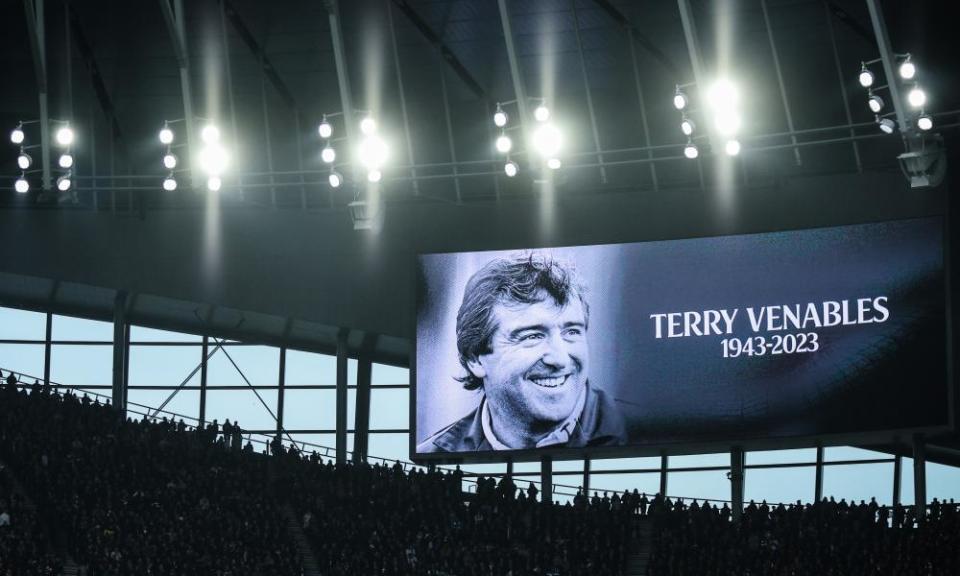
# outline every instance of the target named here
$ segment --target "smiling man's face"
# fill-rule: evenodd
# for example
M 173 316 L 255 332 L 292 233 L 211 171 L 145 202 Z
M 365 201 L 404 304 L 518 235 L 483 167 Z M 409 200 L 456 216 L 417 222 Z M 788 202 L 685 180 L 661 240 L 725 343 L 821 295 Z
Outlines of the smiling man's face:
M 515 426 L 524 428 L 534 434 L 546 434 L 570 416 L 586 384 L 588 363 L 588 348 L 586 338 L 586 321 L 582 303 L 578 297 L 571 298 L 565 306 L 561 307 L 545 292 L 541 301 L 533 304 L 513 303 L 498 303 L 491 312 L 496 328 L 490 342 L 490 352 L 469 363 L 471 372 L 483 380 L 483 387 L 495 426 Z

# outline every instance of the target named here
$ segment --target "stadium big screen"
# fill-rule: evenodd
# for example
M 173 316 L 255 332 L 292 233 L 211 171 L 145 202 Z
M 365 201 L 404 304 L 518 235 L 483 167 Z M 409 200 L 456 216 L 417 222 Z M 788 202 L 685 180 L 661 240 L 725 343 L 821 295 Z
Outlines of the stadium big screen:
M 783 232 L 609 245 L 419 255 L 416 350 L 410 455 L 416 458 L 494 460 L 550 454 L 557 458 L 648 453 L 774 442 L 781 446 L 949 426 L 951 398 L 947 381 L 947 329 L 942 218 L 937 217 Z

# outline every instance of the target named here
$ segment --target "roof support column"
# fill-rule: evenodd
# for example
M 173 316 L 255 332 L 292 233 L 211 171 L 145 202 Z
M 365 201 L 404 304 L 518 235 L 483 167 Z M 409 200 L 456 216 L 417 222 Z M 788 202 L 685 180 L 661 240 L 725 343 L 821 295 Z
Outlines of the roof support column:
M 904 110 L 903 102 L 897 80 L 898 76 L 895 71 L 895 56 L 890 41 L 880 4 L 877 0 L 866 0 L 879 52 L 887 82 L 886 82 L 901 134 L 907 134 L 910 130 L 907 115 Z
M 407 160 L 410 167 L 410 173 L 412 180 L 412 188 L 414 196 L 418 196 L 420 192 L 415 165 L 415 159 L 410 128 L 409 118 L 405 94 L 402 69 L 400 59 L 394 19 L 393 14 L 393 0 L 385 0 L 386 5 L 393 52 L 393 56 L 395 72 L 397 78 L 399 95 L 406 145 Z
M 769 41 L 779 88 L 788 126 L 788 130 L 793 133 L 795 130 L 787 93 L 779 60 L 779 57 L 774 35 L 770 22 L 768 9 L 766 0 L 761 0 L 761 5 L 768 37 Z M 795 146 L 793 150 L 797 167 L 802 165 L 802 161 L 799 149 L 796 145 L 797 140 L 795 135 L 791 133 L 791 141 Z
M 649 148 L 651 144 L 648 122 L 644 97 L 640 78 L 638 62 L 636 53 L 633 29 L 628 27 L 628 38 L 632 68 L 637 95 L 644 138 L 644 145 Z M 655 165 L 653 161 L 653 150 L 647 149 L 647 155 L 650 172 L 654 190 L 659 190 L 658 180 Z
M 190 170 L 192 184 L 196 186 L 198 182 L 193 167 L 193 160 L 196 149 L 194 142 L 195 136 L 195 119 L 193 107 L 189 60 L 187 48 L 184 9 L 182 0 L 173 0 L 174 8 L 170 4 L 170 0 L 159 0 L 162 13 L 168 29 L 178 63 L 187 140 L 187 161 L 186 165 Z
M 347 140 L 347 148 L 357 145 L 358 141 L 355 137 L 354 110 L 351 93 L 349 76 L 341 26 L 338 0 L 325 0 L 325 5 L 328 12 L 332 46 L 333 48 L 343 115 Z M 351 162 L 353 180 L 356 181 L 359 172 L 355 163 Z
M 915 497 L 914 506 L 914 515 L 918 523 L 925 519 L 927 502 L 926 493 L 926 448 L 925 443 L 921 435 L 916 435 L 913 440 L 914 493 Z
M 24 0 L 28 32 L 37 83 L 40 115 L 40 136 L 42 156 L 42 188 L 46 191 L 51 190 L 50 143 L 50 122 L 48 106 L 48 84 L 45 42 L 44 0 Z
M 735 522 L 739 521 L 743 513 L 745 470 L 745 454 L 743 449 L 739 447 L 735 447 L 730 451 L 731 467 L 730 475 L 731 487 L 731 499 L 732 517 Z
M 124 401 L 126 393 L 124 389 L 124 372 L 127 361 L 126 353 L 129 348 L 124 346 L 125 336 L 127 293 L 121 290 L 117 292 L 114 301 L 113 328 L 112 393 L 112 403 L 115 410 L 125 411 L 126 407 Z
M 345 464 L 347 459 L 347 421 L 348 399 L 348 329 L 340 329 L 337 337 L 336 360 L 336 406 L 335 447 L 337 464 Z

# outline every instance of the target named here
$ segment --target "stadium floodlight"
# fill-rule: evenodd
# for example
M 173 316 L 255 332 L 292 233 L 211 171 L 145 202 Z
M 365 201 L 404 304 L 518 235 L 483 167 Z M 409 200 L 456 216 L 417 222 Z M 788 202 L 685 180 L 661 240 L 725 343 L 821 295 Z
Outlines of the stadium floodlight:
M 360 125 L 361 132 L 365 135 L 369 136 L 374 134 L 377 130 L 377 124 L 375 120 L 370 116 L 366 116 L 361 120 Z
M 735 139 L 730 139 L 725 144 L 725 151 L 727 155 L 732 156 L 736 156 L 740 153 L 741 149 L 741 145 L 739 141 Z
M 675 94 L 673 98 L 673 103 L 674 107 L 678 110 L 684 110 L 687 106 L 689 102 L 686 94 L 677 86 Z
M 895 130 L 895 123 L 891 119 L 887 118 L 877 120 L 878 125 L 881 130 L 882 131 L 887 134 L 892 134 Z
M 56 183 L 58 190 L 64 192 L 69 190 L 72 184 L 71 174 L 72 173 L 68 172 L 57 179 Z
M 911 60 L 911 56 L 907 54 L 904 61 L 900 65 L 898 71 L 902 79 L 906 80 L 910 80 L 914 78 L 916 74 L 916 67 Z
M 497 151 L 503 154 L 509 153 L 512 149 L 512 141 L 509 136 L 501 134 L 497 139 L 495 143 Z
M 321 138 L 328 139 L 332 136 L 333 132 L 333 127 L 326 118 L 326 116 L 324 116 L 318 128 L 318 132 Z
M 217 176 L 223 173 L 228 162 L 227 153 L 218 143 L 214 142 L 203 148 L 200 153 L 199 158 L 201 169 L 210 176 Z
M 68 151 L 67 153 L 61 154 L 58 160 L 59 167 L 63 169 L 68 169 L 72 167 L 74 163 L 74 159 L 72 155 Z
M 174 139 L 174 132 L 168 126 L 164 126 L 160 131 L 158 136 L 161 143 L 165 145 L 169 145 L 173 143 Z
M 165 168 L 172 170 L 176 168 L 178 160 L 176 156 L 171 153 L 166 153 L 163 158 L 163 164 Z
M 875 113 L 879 113 L 883 108 L 885 104 L 883 99 L 878 95 L 871 93 L 868 99 L 868 105 L 871 111 Z
M 688 142 L 684 148 L 684 156 L 689 159 L 694 159 L 698 157 L 699 153 L 698 148 L 692 142 Z
M 872 86 L 874 82 L 874 76 L 872 72 L 867 68 L 865 63 L 862 63 L 861 71 L 858 76 L 859 83 L 865 88 L 868 88 Z
M 728 79 L 719 79 L 709 89 L 707 93 L 707 101 L 713 112 L 716 131 L 723 135 L 731 136 L 739 130 L 741 122 L 741 117 L 738 110 L 739 98 L 739 92 L 736 86 Z
M 25 134 L 22 128 L 22 122 L 10 133 L 10 139 L 12 143 L 18 145 L 23 143 L 25 139 Z
M 163 189 L 166 191 L 176 191 L 178 183 L 172 174 L 166 177 L 163 182 Z
M 681 129 L 684 135 L 690 136 L 694 133 L 696 128 L 695 124 L 692 120 L 688 118 L 684 118 L 681 123 Z
M 368 171 L 367 176 L 369 182 L 374 183 L 379 182 L 382 178 L 382 173 L 379 169 L 376 169 Z
M 221 189 L 222 185 L 222 179 L 218 176 L 210 176 L 207 181 L 207 186 L 208 190 L 213 192 L 217 192 Z
M 217 144 L 220 140 L 220 132 L 217 126 L 210 124 L 203 127 L 201 131 L 201 138 L 204 143 L 208 145 Z
M 496 110 L 493 116 L 494 123 L 497 127 L 502 128 L 508 123 L 509 117 L 506 112 L 502 110 L 501 106 L 498 102 Z
M 32 164 L 32 157 L 21 150 L 21 151 L 17 158 L 17 165 L 21 170 L 25 170 L 29 169 Z
M 335 161 L 336 157 L 336 152 L 334 148 L 328 145 L 321 151 L 321 158 L 323 162 L 327 164 L 331 164 Z
M 328 177 L 328 181 L 329 185 L 333 188 L 339 188 L 343 182 L 343 178 L 341 174 L 335 171 L 331 171 Z
M 552 170 L 558 170 L 562 165 L 562 161 L 558 158 L 552 157 L 547 160 L 547 166 Z
M 23 174 L 15 182 L 14 188 L 17 193 L 25 193 L 29 191 L 30 186 L 29 182 Z
M 377 170 L 386 162 L 388 155 L 388 148 L 385 141 L 374 133 L 363 139 L 358 150 L 359 159 L 361 164 L 369 170 Z
M 504 165 L 504 171 L 507 177 L 511 178 L 516 176 L 519 171 L 519 167 L 515 161 L 509 160 Z
M 924 106 L 926 102 L 926 94 L 919 86 L 912 88 L 908 94 L 908 101 L 912 107 L 916 108 L 920 108 Z
M 544 104 L 542 103 L 536 107 L 534 111 L 534 118 L 539 122 L 547 122 L 550 118 L 550 109 Z
M 533 144 L 536 151 L 542 156 L 546 158 L 556 157 L 561 147 L 561 135 L 559 130 L 553 124 L 547 123 L 540 126 L 534 131 L 533 138 Z
M 933 121 L 931 116 L 926 113 L 922 113 L 917 120 L 917 125 L 920 130 L 927 131 L 931 130 L 933 126 Z
M 65 147 L 69 146 L 73 143 L 75 136 L 73 131 L 68 124 L 58 129 L 55 135 L 56 142 L 60 145 Z

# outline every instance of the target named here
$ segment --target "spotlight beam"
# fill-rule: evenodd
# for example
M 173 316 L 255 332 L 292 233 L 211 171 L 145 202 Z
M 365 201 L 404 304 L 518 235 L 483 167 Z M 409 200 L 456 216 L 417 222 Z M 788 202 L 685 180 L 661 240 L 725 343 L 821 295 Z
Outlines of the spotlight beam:
M 178 63 L 185 122 L 188 152 L 184 157 L 192 159 L 197 150 L 195 143 L 193 105 L 186 37 L 184 10 L 182 0 L 173 0 L 175 8 L 171 7 L 170 0 L 159 0 L 160 7 L 165 21 Z M 193 175 L 193 185 L 197 186 L 197 179 Z M 192 160 L 188 165 L 192 164 Z
M 52 182 L 50 160 L 50 129 L 49 122 L 47 68 L 45 42 L 45 31 L 44 4 L 42 0 L 38 4 L 32 0 L 24 0 L 28 33 L 37 84 L 40 114 L 41 134 L 41 161 L 43 176 L 42 186 L 44 190 L 51 190 Z
M 529 131 L 530 121 L 527 110 L 527 97 L 516 51 L 510 15 L 506 0 L 498 0 L 498 4 L 502 28 L 504 35 L 509 66 L 518 110 L 525 139 Z
M 777 48 L 773 30 L 770 22 L 769 13 L 766 0 L 761 0 L 761 5 L 767 34 L 769 41 L 779 88 L 787 122 L 788 130 L 792 133 L 795 129 L 787 92 L 784 81 Z M 794 146 L 794 151 L 795 161 L 797 166 L 802 166 L 802 160 L 799 148 Z M 797 142 L 796 136 L 791 136 L 792 143 L 795 145 Z
M 890 95 L 899 129 L 902 134 L 908 133 L 911 128 L 903 106 L 903 98 L 897 80 L 899 76 L 896 69 L 896 61 L 891 45 L 887 29 L 879 2 L 875 0 L 866 0 L 874 32 Z

